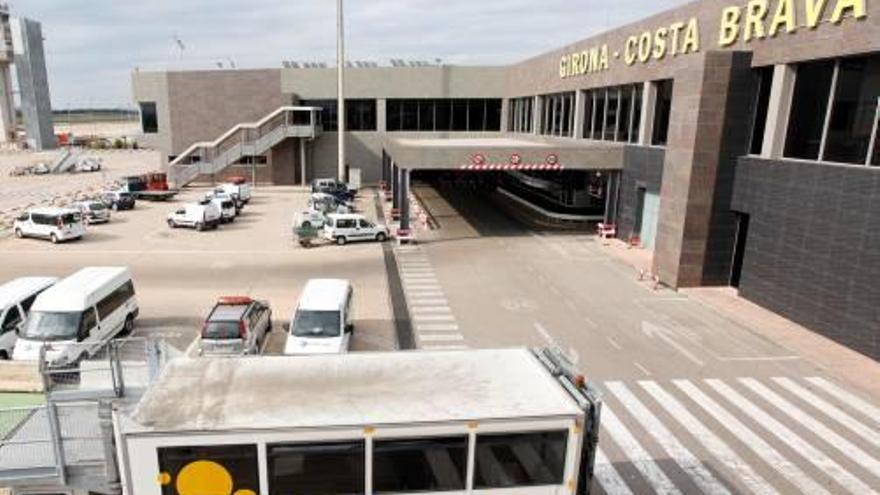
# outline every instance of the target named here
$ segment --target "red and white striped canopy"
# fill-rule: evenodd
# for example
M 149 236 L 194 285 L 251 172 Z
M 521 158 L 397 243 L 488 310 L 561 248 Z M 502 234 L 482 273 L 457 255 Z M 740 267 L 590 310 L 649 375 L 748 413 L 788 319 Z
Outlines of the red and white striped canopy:
M 516 170 L 529 170 L 552 171 L 564 170 L 564 166 L 560 164 L 514 164 L 506 163 L 504 164 L 475 164 L 461 165 L 459 170 L 478 171 L 493 171 Z

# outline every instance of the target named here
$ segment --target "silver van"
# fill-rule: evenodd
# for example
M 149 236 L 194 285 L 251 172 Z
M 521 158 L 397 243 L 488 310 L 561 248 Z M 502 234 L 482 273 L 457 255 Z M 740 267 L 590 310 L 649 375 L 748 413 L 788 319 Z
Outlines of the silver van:
M 58 279 L 53 277 L 22 277 L 8 282 L 0 286 L 0 360 L 10 359 L 12 355 L 19 333 L 30 309 L 38 295 L 56 283 Z

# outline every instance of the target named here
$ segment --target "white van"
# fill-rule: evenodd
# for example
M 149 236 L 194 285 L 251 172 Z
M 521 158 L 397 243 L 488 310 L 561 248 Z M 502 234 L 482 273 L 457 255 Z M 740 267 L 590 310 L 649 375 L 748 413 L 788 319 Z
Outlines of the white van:
M 329 240 L 335 242 L 340 246 L 352 241 L 374 241 L 383 242 L 387 240 L 389 236 L 389 231 L 387 227 L 383 225 L 378 225 L 371 222 L 362 215 L 358 214 L 329 214 L 324 225 L 324 237 Z
M 250 184 L 246 183 L 237 184 L 233 183 L 225 183 L 218 186 L 215 190 L 215 192 L 224 192 L 234 197 L 236 197 L 243 203 L 248 203 L 251 198 L 251 188 Z
M 308 281 L 292 316 L 284 353 L 288 355 L 344 353 L 348 351 L 353 330 L 352 307 L 353 290 L 349 281 L 336 279 L 314 279 Z
M 86 230 L 83 223 L 81 214 L 78 210 L 65 208 L 49 207 L 31 209 L 16 219 L 13 225 L 13 230 L 17 238 L 30 237 L 37 237 L 47 239 L 54 243 L 80 238 L 85 234 Z
M 56 283 L 58 279 L 53 277 L 23 277 L 8 282 L 0 286 L 0 360 L 10 359 L 20 330 L 31 307 L 39 294 Z
M 200 231 L 210 228 L 215 229 L 219 226 L 222 217 L 222 213 L 219 207 L 212 201 L 206 200 L 199 203 L 191 203 L 183 205 L 168 215 L 167 220 L 168 225 L 172 228 L 183 227 L 190 227 Z
M 36 298 L 14 349 L 13 360 L 37 360 L 43 345 L 47 346 L 47 361 L 63 364 L 74 363 L 82 357 L 92 355 L 120 333 L 127 334 L 132 331 L 139 309 L 131 276 L 128 269 L 123 267 L 89 267 L 76 272 L 45 291 Z

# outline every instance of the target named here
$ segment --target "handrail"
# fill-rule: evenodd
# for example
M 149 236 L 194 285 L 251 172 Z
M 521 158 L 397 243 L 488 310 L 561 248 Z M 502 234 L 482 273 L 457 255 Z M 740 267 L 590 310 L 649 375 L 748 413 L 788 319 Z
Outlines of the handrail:
M 321 107 L 282 106 L 255 123 L 239 123 L 215 140 L 199 142 L 193 144 L 169 163 L 169 166 L 181 165 L 182 160 L 200 147 L 211 148 L 218 146 L 235 133 L 245 129 L 257 129 L 275 117 L 285 112 L 309 110 L 310 111 L 321 111 Z M 316 121 L 313 125 L 317 125 Z

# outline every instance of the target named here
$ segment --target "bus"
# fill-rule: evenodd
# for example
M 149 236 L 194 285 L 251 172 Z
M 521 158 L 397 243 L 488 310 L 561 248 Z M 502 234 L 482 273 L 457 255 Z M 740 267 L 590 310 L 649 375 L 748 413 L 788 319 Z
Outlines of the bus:
M 136 405 L 116 408 L 113 419 L 123 493 L 142 495 L 171 495 L 410 494 L 556 495 L 589 493 L 598 436 L 601 400 L 597 392 L 559 352 L 543 349 L 473 350 L 384 352 L 296 356 L 260 356 L 231 359 L 185 358 L 172 361 Z

